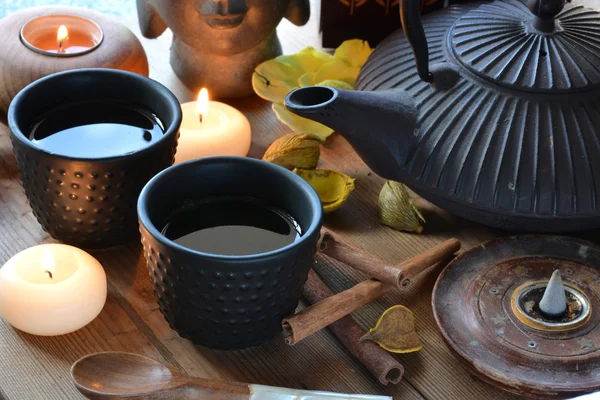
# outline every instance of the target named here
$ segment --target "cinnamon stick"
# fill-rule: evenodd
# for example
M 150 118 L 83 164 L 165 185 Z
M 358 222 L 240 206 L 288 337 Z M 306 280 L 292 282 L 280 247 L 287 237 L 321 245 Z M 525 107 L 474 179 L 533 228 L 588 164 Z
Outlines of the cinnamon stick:
M 354 268 L 363 272 L 367 275 L 384 283 L 401 288 L 401 281 L 402 271 L 394 266 L 387 264 L 379 258 L 353 245 L 341 240 L 331 231 L 322 227 L 317 250 Z
M 328 326 L 329 328 L 354 357 L 358 359 L 380 382 L 385 385 L 389 383 L 396 384 L 401 381 L 404 371 L 404 367 L 391 355 L 376 344 L 370 341 L 360 341 L 360 338 L 366 333 L 351 316 L 346 316 Z M 303 295 L 309 303 L 314 304 L 334 295 L 334 294 L 319 277 L 313 270 L 310 270 L 307 282 L 304 286 Z
M 372 279 L 360 283 L 349 289 L 329 297 L 289 317 L 283 319 L 282 324 L 284 332 L 289 335 L 284 339 L 288 345 L 294 345 L 305 338 L 324 328 L 343 317 L 348 315 L 357 309 L 375 300 L 392 289 L 392 286 L 386 285 L 376 280 Z
M 283 331 L 288 335 L 285 340 L 288 345 L 293 345 L 361 307 L 375 300 L 397 286 L 387 285 L 375 279 L 370 279 L 312 305 L 301 311 L 282 320 Z M 460 242 L 455 239 L 450 239 L 400 264 L 399 264 L 402 274 L 401 288 L 405 287 L 410 283 L 410 279 L 426 269 L 439 262 L 447 260 L 460 248 Z
M 461 245 L 457 239 L 450 239 L 435 247 L 433 252 L 429 250 L 409 260 L 394 266 L 389 264 L 372 254 L 340 239 L 333 232 L 326 228 L 322 228 L 320 238 L 317 247 L 319 251 L 348 265 L 364 273 L 370 277 L 378 280 L 388 285 L 394 286 L 400 289 L 410 284 L 410 279 L 431 266 L 443 260 L 460 249 Z
M 432 266 L 442 262 L 448 262 L 461 247 L 461 242 L 457 239 L 451 238 L 407 260 L 400 263 L 396 267 L 402 271 L 402 276 L 400 282 L 401 287 L 405 288 L 410 284 L 410 280 Z

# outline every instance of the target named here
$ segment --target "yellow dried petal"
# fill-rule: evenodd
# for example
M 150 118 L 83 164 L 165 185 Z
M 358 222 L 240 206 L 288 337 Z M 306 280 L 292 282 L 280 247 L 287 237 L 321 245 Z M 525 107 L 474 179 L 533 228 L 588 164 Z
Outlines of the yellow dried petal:
M 404 185 L 400 183 L 392 181 L 387 181 L 384 185 L 380 193 L 378 202 L 380 217 L 382 223 L 396 230 L 421 233 L 424 228 L 420 225 L 426 221 L 421 213 L 413 204 L 408 191 Z
M 351 66 L 360 68 L 362 67 L 373 50 L 370 47 L 367 41 L 357 39 L 349 40 L 342 43 L 336 50 L 333 57 L 343 60 Z
M 422 344 L 415 330 L 414 317 L 413 313 L 407 308 L 401 305 L 397 305 L 390 308 L 383 313 L 377 322 L 374 328 L 370 329 L 360 340 L 371 340 L 387 351 L 395 353 L 408 353 L 418 351 L 422 349 Z
M 252 76 L 252 85 L 255 93 L 264 99 L 276 103 L 283 103 L 285 96 L 292 90 L 298 87 L 298 78 L 303 74 L 290 65 L 273 59 L 264 62 L 257 66 Z
M 360 68 L 345 60 L 317 50 L 312 47 L 308 47 L 295 54 L 283 55 L 264 62 L 257 66 L 252 77 L 252 85 L 256 94 L 266 100 L 274 103 L 272 107 L 279 120 L 288 126 L 292 131 L 313 136 L 323 140 L 333 133 L 333 130 L 321 124 L 298 116 L 288 111 L 283 105 L 285 97 L 294 88 L 318 85 L 347 89 L 353 88 L 359 72 Z M 347 55 L 345 50 L 338 53 L 340 57 Z
M 323 63 L 333 59 L 333 56 L 319 51 L 311 47 L 307 47 L 299 52 L 294 54 L 278 56 L 274 59 L 288 64 L 301 73 L 308 72 L 313 72 L 319 69 Z
M 316 168 L 320 155 L 320 141 L 314 137 L 293 133 L 291 133 L 278 139 L 272 143 L 263 156 L 263 160 L 276 164 L 288 169 L 301 168 L 311 169 Z
M 327 213 L 337 210 L 347 199 L 354 188 L 354 183 L 355 179 L 349 176 L 339 172 L 331 170 L 318 170 L 296 169 L 293 171 L 300 176 L 312 186 L 320 197 L 323 207 L 324 212 Z
M 360 67 L 351 66 L 341 59 L 335 58 L 325 63 L 316 71 L 314 79 L 315 82 L 320 82 L 328 80 L 338 80 L 346 83 L 353 87 L 360 71 Z
M 334 59 L 333 56 L 319 51 L 311 47 L 307 47 L 299 52 L 294 54 L 278 56 L 274 59 L 266 61 L 257 66 L 252 77 L 252 83 L 254 91 L 262 98 L 269 101 L 282 104 L 287 93 L 295 88 L 300 87 L 299 80 L 304 74 L 317 71 L 324 63 Z
M 340 89 L 353 90 L 353 87 L 347 83 L 342 81 L 336 80 L 326 80 L 317 84 L 316 86 L 327 86 Z
M 293 131 L 297 133 L 306 134 L 317 138 L 322 141 L 323 141 L 334 132 L 332 129 L 319 123 L 296 115 L 287 110 L 282 104 L 273 104 L 272 108 L 280 121 L 286 125 Z
M 317 50 L 310 46 L 305 48 L 298 53 L 303 54 L 308 54 L 318 59 L 323 63 L 324 63 L 334 58 L 334 56 L 325 52 Z
M 300 77 L 298 81 L 299 86 L 302 87 L 314 86 L 315 84 L 314 78 L 315 78 L 316 73 L 314 72 L 307 72 Z

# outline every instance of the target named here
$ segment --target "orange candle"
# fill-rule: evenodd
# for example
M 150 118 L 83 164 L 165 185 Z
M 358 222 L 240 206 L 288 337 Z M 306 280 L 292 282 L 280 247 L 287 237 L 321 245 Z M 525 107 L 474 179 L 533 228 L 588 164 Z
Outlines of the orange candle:
M 94 22 L 86 18 L 75 15 L 45 15 L 33 19 L 24 24 L 20 34 L 22 43 L 30 49 L 39 53 L 52 56 L 73 56 L 87 53 L 98 47 L 101 43 L 103 39 L 103 33 L 100 27 Z

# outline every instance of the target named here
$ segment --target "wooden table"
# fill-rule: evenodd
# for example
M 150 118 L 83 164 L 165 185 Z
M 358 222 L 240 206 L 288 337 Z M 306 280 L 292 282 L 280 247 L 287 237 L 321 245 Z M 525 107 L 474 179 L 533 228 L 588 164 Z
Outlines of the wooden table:
M 104 264 L 108 279 L 108 299 L 104 310 L 91 324 L 72 334 L 55 337 L 37 337 L 17 331 L 0 318 L 0 399 L 75 399 L 82 398 L 70 381 L 69 368 L 74 361 L 89 353 L 108 350 L 135 352 L 169 363 L 191 375 L 297 388 L 389 395 L 397 399 L 509 399 L 508 395 L 471 377 L 444 343 L 434 321 L 430 303 L 432 289 L 439 269 L 414 281 L 409 290 L 402 293 L 395 291 L 356 312 L 354 316 L 365 329 L 373 326 L 382 312 L 394 304 L 405 304 L 416 314 L 417 329 L 424 346 L 421 352 L 396 356 L 406 369 L 404 378 L 399 385 L 383 387 L 358 363 L 327 329 L 292 347 L 286 346 L 281 334 L 260 347 L 242 351 L 222 352 L 195 346 L 168 327 L 155 301 L 140 245 L 135 243 L 119 249 L 92 253 Z M 340 170 L 356 178 L 356 190 L 340 210 L 326 217 L 324 223 L 345 238 L 393 263 L 406 259 L 452 236 L 459 238 L 467 249 L 500 233 L 453 217 L 431 208 L 426 233 L 419 235 L 398 232 L 378 224 L 377 197 L 383 181 L 367 168 L 343 138 L 335 134 L 323 147 L 320 167 Z M 30 246 L 54 241 L 41 228 L 32 214 L 20 183 L 6 125 L 0 123 L 0 266 L 18 252 Z M 245 112 L 252 125 L 254 138 L 250 156 L 260 157 L 271 142 L 289 130 L 276 119 L 267 102 L 254 97 L 229 103 Z M 150 60 L 151 77 L 165 84 L 184 102 L 195 97 L 174 75 L 167 62 L 171 37 L 168 33 L 156 40 L 141 39 Z M 308 45 L 319 47 L 318 25 L 319 5 L 313 0 L 313 16 L 307 26 L 299 28 L 284 20 L 279 29 L 285 53 L 294 52 Z M 319 261 L 314 267 L 331 288 L 337 291 L 347 288 L 366 277 L 333 261 Z M 125 21 L 130 28 L 137 31 L 137 18 L 131 15 Z M 587 0 L 594 2 L 600 9 L 600 0 Z

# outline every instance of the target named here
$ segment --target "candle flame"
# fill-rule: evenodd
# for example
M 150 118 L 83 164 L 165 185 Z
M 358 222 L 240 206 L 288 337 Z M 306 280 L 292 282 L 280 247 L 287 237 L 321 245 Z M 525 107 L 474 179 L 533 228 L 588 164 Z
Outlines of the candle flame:
M 196 107 L 196 111 L 199 116 L 200 122 L 202 122 L 203 117 L 207 115 L 208 114 L 209 100 L 209 96 L 208 92 L 206 88 L 202 88 L 199 93 L 197 102 Z
M 54 260 L 52 252 L 49 248 L 44 248 L 42 258 L 42 265 L 41 265 L 43 273 L 49 277 L 51 279 L 52 279 L 54 274 L 55 266 Z
M 64 47 L 64 43 L 68 38 L 68 30 L 65 25 L 60 25 L 60 26 L 57 33 L 57 43 L 58 51 L 59 53 L 63 53 L 65 52 Z
M 60 25 L 59 29 L 58 27 L 57 38 L 57 42 L 61 42 L 68 38 L 69 35 L 67 27 L 64 25 Z

